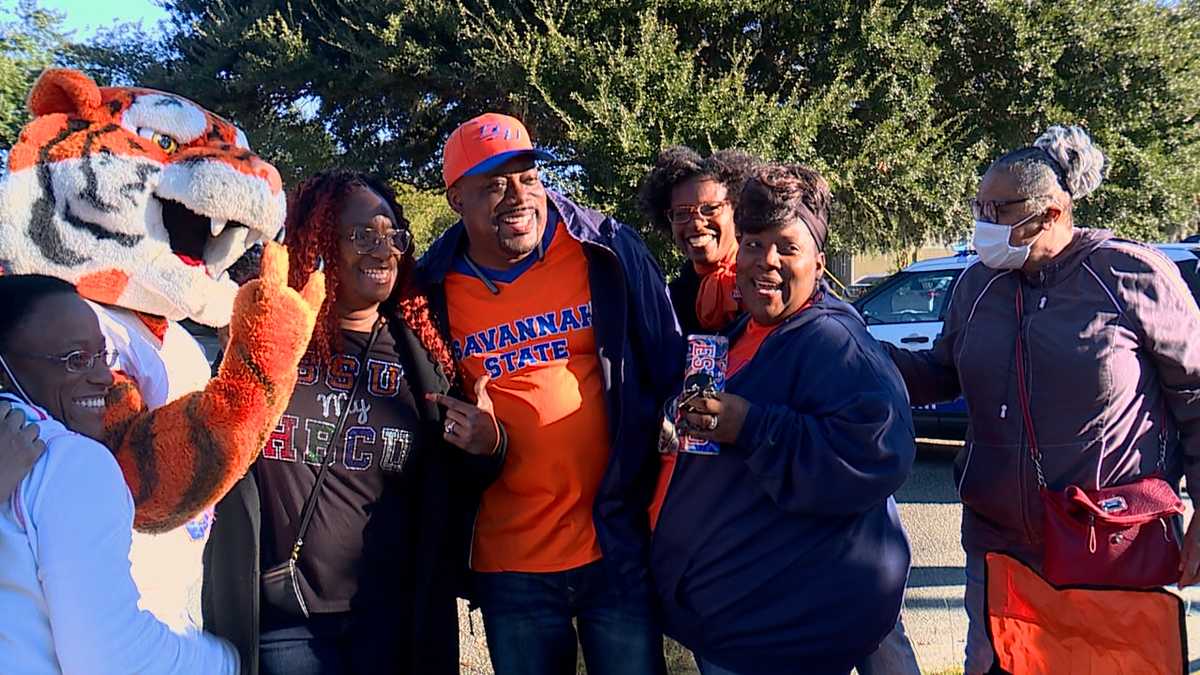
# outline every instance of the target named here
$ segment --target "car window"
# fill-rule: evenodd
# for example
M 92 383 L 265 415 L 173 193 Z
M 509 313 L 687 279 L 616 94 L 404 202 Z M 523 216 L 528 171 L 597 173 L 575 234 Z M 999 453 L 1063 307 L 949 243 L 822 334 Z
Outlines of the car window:
M 1193 296 L 1200 302 L 1200 260 L 1196 259 L 1191 259 L 1176 262 L 1187 285 Z
M 900 273 L 889 283 L 882 285 L 878 292 L 863 301 L 859 309 L 868 324 L 918 323 L 939 321 L 955 279 L 961 270 L 952 269 L 915 273 Z

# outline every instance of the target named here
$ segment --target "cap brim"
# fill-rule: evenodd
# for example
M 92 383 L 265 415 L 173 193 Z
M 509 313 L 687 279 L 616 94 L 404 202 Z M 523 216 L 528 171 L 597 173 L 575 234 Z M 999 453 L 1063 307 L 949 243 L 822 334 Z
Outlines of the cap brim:
M 535 148 L 505 151 L 482 161 L 461 175 L 470 176 L 486 173 L 514 158 L 524 156 L 530 156 L 539 161 L 554 161 L 556 158 L 546 150 Z

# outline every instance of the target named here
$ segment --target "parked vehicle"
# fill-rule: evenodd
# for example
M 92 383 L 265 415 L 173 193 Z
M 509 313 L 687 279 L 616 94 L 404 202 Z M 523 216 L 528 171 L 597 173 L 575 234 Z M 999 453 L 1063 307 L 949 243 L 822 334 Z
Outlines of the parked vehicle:
M 944 314 L 950 293 L 959 274 L 978 259 L 973 252 L 968 251 L 953 256 L 920 261 L 903 269 L 877 285 L 853 303 L 863 317 L 871 334 L 877 339 L 913 351 L 928 350 L 941 333 Z M 960 398 L 952 402 L 914 408 L 913 414 L 918 436 L 962 440 L 965 436 L 967 421 L 965 401 Z M 1154 244 L 1177 265 L 1193 295 L 1200 299 L 1200 246 L 1193 243 Z
M 891 275 L 883 274 L 864 275 L 855 281 L 844 290 L 843 299 L 849 302 L 851 302 L 863 296 L 880 283 L 886 280 Z

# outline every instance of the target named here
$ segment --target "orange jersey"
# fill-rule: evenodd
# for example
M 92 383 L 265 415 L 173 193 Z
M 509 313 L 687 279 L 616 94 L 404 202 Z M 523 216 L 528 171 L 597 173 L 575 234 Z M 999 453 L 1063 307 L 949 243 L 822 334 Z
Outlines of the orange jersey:
M 445 282 L 454 353 L 462 368 L 468 391 L 485 371 L 493 378 L 489 388 L 497 416 L 509 434 L 508 455 L 501 475 L 484 493 L 476 523 L 471 567 L 478 571 L 550 572 L 574 568 L 601 558 L 592 517 L 592 508 L 610 453 L 603 385 L 592 322 L 588 266 L 581 244 L 570 236 L 552 214 L 544 241 L 550 240 L 543 259 L 533 258 L 513 271 L 488 275 L 501 291 L 496 296 L 469 270 L 458 264 Z

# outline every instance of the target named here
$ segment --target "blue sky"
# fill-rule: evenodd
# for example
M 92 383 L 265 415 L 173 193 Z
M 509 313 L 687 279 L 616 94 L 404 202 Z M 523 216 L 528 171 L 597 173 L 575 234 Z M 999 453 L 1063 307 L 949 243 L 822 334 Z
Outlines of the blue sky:
M 165 11 L 152 0 L 39 0 L 38 4 L 43 8 L 55 10 L 64 14 L 66 18 L 65 23 L 68 30 L 76 31 L 75 37 L 79 39 L 90 35 L 99 27 L 106 27 L 114 21 L 135 21 L 141 19 L 146 29 L 152 29 L 158 21 L 166 16 Z M 0 0 L 0 5 L 7 9 L 15 7 L 17 0 Z

